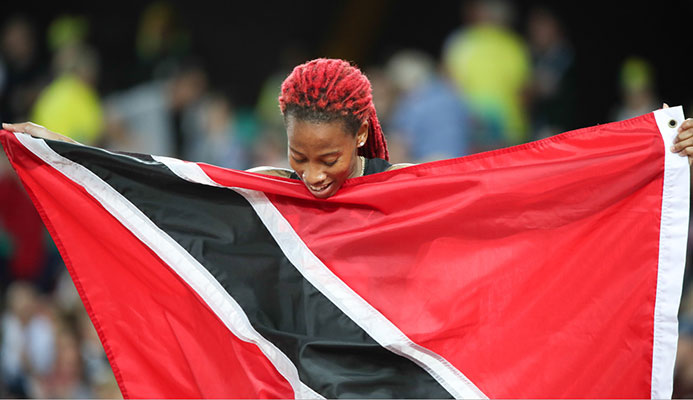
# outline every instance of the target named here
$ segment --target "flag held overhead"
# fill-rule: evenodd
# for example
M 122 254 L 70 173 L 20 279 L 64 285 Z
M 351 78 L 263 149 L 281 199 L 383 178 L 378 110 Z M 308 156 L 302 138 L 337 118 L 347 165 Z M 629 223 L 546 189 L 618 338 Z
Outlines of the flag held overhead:
M 349 180 L 337 194 L 326 200 L 314 199 L 299 182 L 156 156 L 124 154 L 1 131 L 0 138 L 9 158 L 57 244 L 100 337 L 125 397 L 270 398 L 343 397 L 452 398 L 561 398 L 670 397 L 688 224 L 689 167 L 685 159 L 667 151 L 684 116 L 679 106 L 619 122 L 569 132 L 536 142 L 456 159 L 434 162 Z

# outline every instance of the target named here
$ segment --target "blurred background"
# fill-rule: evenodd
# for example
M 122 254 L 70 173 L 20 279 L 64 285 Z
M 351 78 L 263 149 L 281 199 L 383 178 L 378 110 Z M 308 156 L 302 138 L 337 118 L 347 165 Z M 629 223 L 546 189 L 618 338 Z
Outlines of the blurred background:
M 434 2 L 383 0 L 260 2 L 148 1 L 123 0 L 116 2 L 46 2 L 18 1 L 4 4 L 0 20 L 0 120 L 7 122 L 33 121 L 84 143 L 117 150 L 170 156 L 238 169 L 262 165 L 286 167 L 286 140 L 277 102 L 280 84 L 294 66 L 317 57 L 345 58 L 357 64 L 372 81 L 375 104 L 394 162 L 422 162 L 460 156 L 541 139 L 569 130 L 635 117 L 661 107 L 662 102 L 683 107 L 688 116 L 693 108 L 691 21 L 693 17 L 693 1 L 672 1 L 660 6 L 637 7 L 631 2 L 442 1 Z M 0 171 L 0 398 L 118 398 L 120 393 L 100 343 L 56 249 L 19 182 L 2 155 Z M 674 397 L 693 397 L 693 296 L 688 289 L 691 275 L 687 266 L 680 317 L 680 340 L 677 358 Z

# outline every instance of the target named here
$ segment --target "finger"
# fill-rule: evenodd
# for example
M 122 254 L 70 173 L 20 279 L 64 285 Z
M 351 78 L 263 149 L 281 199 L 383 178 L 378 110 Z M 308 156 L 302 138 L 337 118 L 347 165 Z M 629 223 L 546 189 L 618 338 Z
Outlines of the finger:
M 677 134 L 677 135 L 674 140 L 674 144 L 690 138 L 693 137 L 693 129 L 687 129 Z
M 16 132 L 18 128 L 17 125 L 19 124 L 2 123 L 2 128 L 7 130 L 9 131 Z
M 681 132 L 685 130 L 693 129 L 693 120 L 692 118 L 688 118 L 682 122 L 678 129 L 679 132 Z
M 691 152 L 693 152 L 693 136 L 675 143 L 671 146 L 671 151 L 676 152 L 681 152 L 681 151 L 686 149 L 690 149 Z
M 4 129 L 14 132 L 23 132 L 31 134 L 34 129 L 35 131 L 35 128 L 32 123 L 26 122 L 22 123 L 13 123 L 15 124 L 7 123 L 3 123 L 2 125 Z
M 678 129 L 678 133 L 676 137 L 674 139 L 674 143 L 693 137 L 693 120 L 687 119 L 689 120 L 684 121 Z
M 40 125 L 30 122 L 22 122 L 24 123 L 9 124 L 7 129 L 14 132 L 26 133 L 32 136 L 39 137 L 50 138 L 51 134 L 47 129 Z
M 687 146 L 675 153 L 682 157 L 688 156 L 689 157 L 693 156 L 693 146 Z
M 24 133 L 24 132 L 28 133 L 26 129 L 25 124 L 21 123 L 11 124 L 7 123 L 3 123 L 2 125 L 3 129 L 5 129 L 12 132 L 17 132 Z
M 669 108 L 668 104 L 667 103 L 663 103 L 663 107 L 662 108 L 664 109 Z

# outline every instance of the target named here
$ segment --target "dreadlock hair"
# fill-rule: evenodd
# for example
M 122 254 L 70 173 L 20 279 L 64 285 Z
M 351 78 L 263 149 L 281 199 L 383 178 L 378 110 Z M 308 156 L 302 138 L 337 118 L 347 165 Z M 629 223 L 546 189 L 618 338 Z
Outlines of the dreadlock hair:
M 372 89 L 369 80 L 358 68 L 343 60 L 319 58 L 295 67 L 292 72 L 282 83 L 279 105 L 285 120 L 289 116 L 302 120 L 313 122 L 329 122 L 340 120 L 344 122 L 346 129 L 356 134 L 363 121 L 368 121 L 368 135 L 365 145 L 358 149 L 358 154 L 368 158 L 381 158 L 389 161 L 388 150 L 372 99 Z

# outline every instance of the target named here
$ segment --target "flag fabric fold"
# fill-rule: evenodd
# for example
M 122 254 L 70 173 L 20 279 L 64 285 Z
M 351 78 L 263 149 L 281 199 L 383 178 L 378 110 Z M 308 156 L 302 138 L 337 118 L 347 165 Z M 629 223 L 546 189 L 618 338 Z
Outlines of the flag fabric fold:
M 120 153 L 0 131 L 1 143 L 58 247 L 100 337 L 123 394 L 126 398 L 450 398 L 634 398 L 671 396 L 680 297 L 687 237 L 689 178 L 687 159 L 667 151 L 684 116 L 680 106 L 628 120 L 577 130 L 532 143 L 456 159 L 434 162 L 349 180 L 336 195 L 326 200 L 314 199 L 300 182 L 150 155 Z

